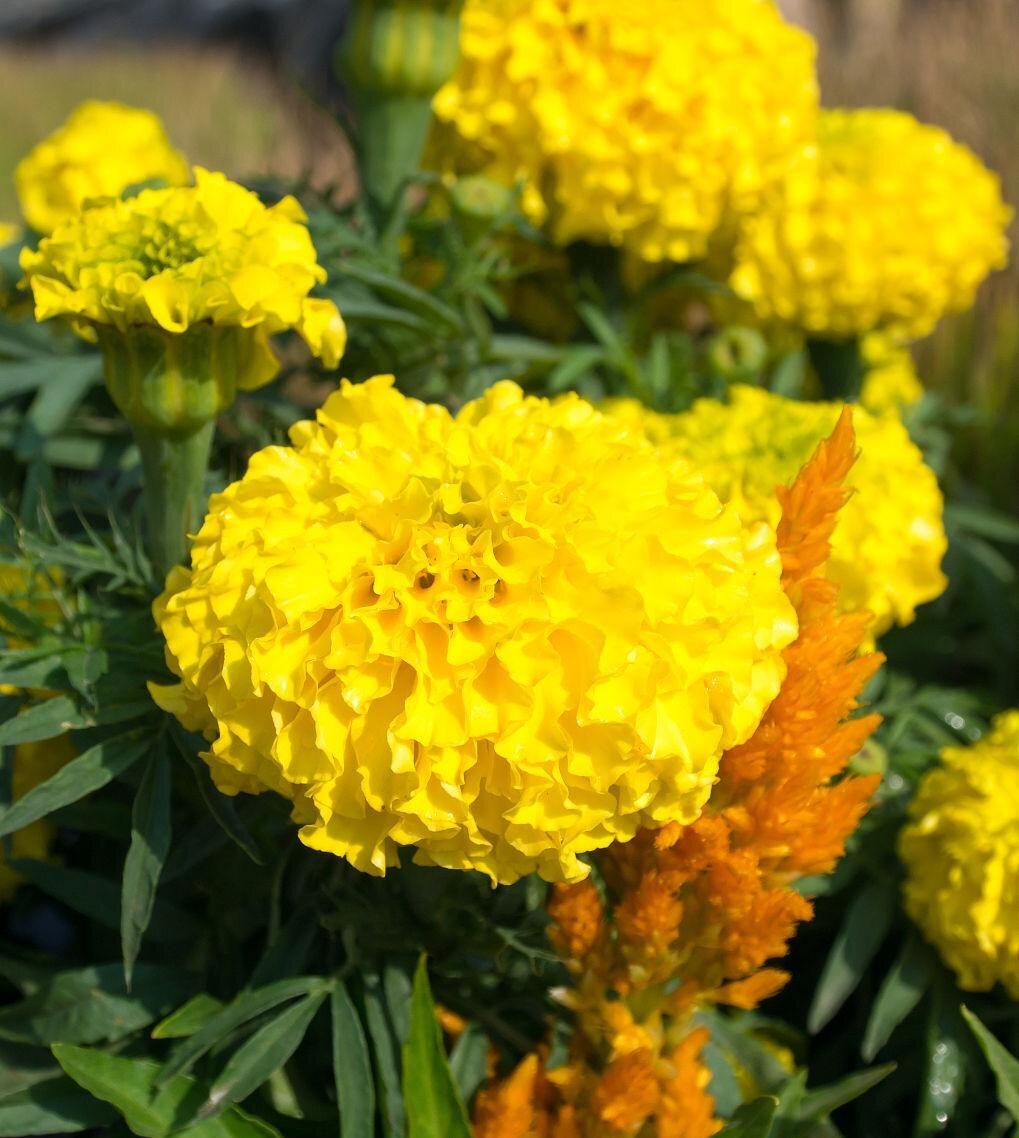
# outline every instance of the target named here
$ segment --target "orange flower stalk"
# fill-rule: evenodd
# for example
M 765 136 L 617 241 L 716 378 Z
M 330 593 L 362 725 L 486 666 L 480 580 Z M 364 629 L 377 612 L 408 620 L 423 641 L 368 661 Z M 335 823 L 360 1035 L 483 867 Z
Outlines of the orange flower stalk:
M 784 651 L 788 676 L 752 738 L 724 754 L 717 784 L 703 814 L 689 826 L 670 825 L 608 848 L 597 859 L 606 896 L 590 881 L 555 887 L 550 901 L 551 939 L 573 974 L 575 984 L 562 998 L 577 1014 L 568 1064 L 548 1071 L 538 1055 L 529 1055 L 510 1077 L 480 1093 L 475 1116 L 476 1138 L 709 1138 L 721 1129 L 708 1088 L 709 1073 L 699 1057 L 708 1033 L 690 1022 L 697 1007 L 715 1003 L 750 1009 L 785 985 L 788 974 L 766 963 L 783 956 L 798 923 L 811 917 L 812 905 L 792 887 L 797 878 L 831 871 L 876 787 L 877 777 L 838 777 L 880 721 L 876 714 L 852 718 L 861 689 L 882 661 L 880 654 L 859 655 L 870 614 L 837 612 L 838 586 L 824 576 L 832 530 L 850 491 L 843 484 L 855 458 L 855 436 L 848 411 L 789 488 L 777 490 L 783 511 L 778 531 L 784 587 L 800 618 L 798 639 Z

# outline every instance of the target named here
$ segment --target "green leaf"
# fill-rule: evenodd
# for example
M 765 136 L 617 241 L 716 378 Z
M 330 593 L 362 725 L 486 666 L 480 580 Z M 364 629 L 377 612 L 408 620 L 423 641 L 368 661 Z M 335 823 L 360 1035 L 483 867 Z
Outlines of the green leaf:
M 258 989 L 240 994 L 177 1049 L 160 1071 L 156 1086 L 163 1086 L 176 1075 L 186 1070 L 203 1055 L 227 1035 L 252 1019 L 269 1011 L 286 1001 L 305 996 L 324 988 L 326 982 L 320 977 L 303 976 L 285 979 Z
M 935 976 L 935 963 L 931 950 L 916 935 L 911 935 L 904 945 L 900 955 L 884 979 L 871 1011 L 861 1048 L 861 1054 L 866 1061 L 871 1061 L 883 1047 L 899 1024 L 912 1012 L 930 986 Z
M 816 990 L 808 1017 L 808 1029 L 813 1035 L 831 1020 L 858 985 L 889 930 L 896 908 L 896 887 L 888 881 L 873 881 L 864 886 L 856 895 L 848 908 L 840 930 L 833 944 Z
M 804 1120 L 823 1119 L 840 1107 L 858 1098 L 882 1081 L 896 1069 L 896 1064 L 892 1063 L 852 1074 L 828 1086 L 808 1091 L 803 1097 L 796 1111 L 796 1117 Z
M 28 998 L 0 1010 L 0 1038 L 43 1045 L 58 1041 L 78 1043 L 114 1042 L 151 1023 L 186 996 L 189 982 L 183 973 L 160 966 L 140 965 L 136 970 L 134 990 L 127 994 L 121 965 L 112 963 L 58 973 L 45 981 Z
M 187 737 L 181 738 L 181 734 L 174 728 L 174 741 L 179 751 L 192 770 L 201 796 L 210 813 L 226 834 L 236 844 L 258 865 L 266 865 L 266 860 L 254 839 L 242 822 L 232 801 L 218 790 L 212 782 L 207 766 L 187 744 Z
M 0 1099 L 16 1093 L 60 1075 L 60 1071 L 47 1050 L 35 1045 L 4 1042 L 0 1044 Z
M 121 887 L 119 883 L 91 872 L 45 862 L 13 858 L 9 864 L 18 874 L 50 896 L 99 924 L 115 930 L 120 930 L 120 911 Z M 194 937 L 202 931 L 195 919 L 177 906 L 162 900 L 156 900 L 148 931 L 150 938 L 163 942 L 183 941 Z
M 126 982 L 130 990 L 132 971 L 154 908 L 159 877 L 170 846 L 171 834 L 171 778 L 169 761 L 164 746 L 159 745 L 148 761 L 135 797 L 132 815 L 131 842 L 124 866 L 122 882 L 120 924 L 122 952 Z
M 78 1132 L 104 1126 L 116 1120 L 116 1113 L 104 1102 L 98 1100 L 65 1076 L 59 1076 L 0 1099 L 0 1138 L 26 1138 Z
M 267 1022 L 232 1055 L 223 1071 L 215 1081 L 205 1103 L 199 1110 L 197 1117 L 203 1119 L 215 1116 L 231 1105 L 244 1100 L 290 1059 L 300 1045 L 311 1023 L 326 997 L 327 991 L 312 992 Z
M 36 454 L 43 440 L 59 431 L 68 421 L 91 387 L 101 380 L 103 372 L 101 360 L 95 358 L 90 369 L 82 369 L 75 375 L 57 383 L 51 380 L 39 387 L 33 400 L 25 415 L 16 445 L 16 452 L 23 459 Z
M 372 1070 L 367 1041 L 362 1024 L 345 986 L 338 982 L 331 993 L 331 1004 L 333 1071 L 341 1125 L 340 1130 L 341 1138 L 375 1138 L 375 1096 Z
M 771 1096 L 759 1098 L 738 1108 L 732 1118 L 720 1133 L 720 1138 L 769 1138 L 772 1132 L 773 1123 L 778 1105 L 778 1100 Z
M 416 971 L 411 999 L 409 1034 L 403 1048 L 403 1090 L 409 1138 L 472 1138 L 465 1107 L 449 1067 L 429 985 L 426 963 L 422 956 Z
M 1017 1124 L 1019 1124 L 1019 1062 L 966 1006 L 961 1006 L 961 1014 L 976 1038 L 995 1076 L 999 1103 L 1010 1113 Z
M 143 1060 L 129 1059 L 66 1044 L 54 1044 L 52 1050 L 62 1068 L 72 1079 L 96 1098 L 112 1105 L 123 1117 L 131 1131 L 142 1138 L 165 1138 L 180 1127 L 180 1120 L 190 1116 L 194 1108 L 205 1096 L 205 1086 L 186 1076 L 178 1076 L 158 1092 L 153 1089 L 159 1065 Z M 188 1138 L 280 1138 L 278 1130 L 233 1106 L 218 1117 L 188 1128 Z
M 468 1024 L 457 1040 L 451 1051 L 449 1061 L 453 1076 L 464 1102 L 469 1103 L 478 1087 L 485 1081 L 487 1069 L 488 1039 L 476 1024 Z
M 407 1133 L 400 1073 L 400 1050 L 402 1041 L 397 1034 L 389 1014 L 382 985 L 377 974 L 368 973 L 363 976 L 366 1022 L 371 1041 L 379 1084 L 379 1103 L 385 1133 L 390 1138 L 402 1138 Z
M 224 1008 L 223 1002 L 205 993 L 199 993 L 159 1023 L 151 1032 L 152 1038 L 161 1039 L 187 1038 L 195 1033 Z
M 80 383 L 82 376 L 90 377 L 92 383 L 98 381 L 102 375 L 102 360 L 97 354 L 65 357 L 48 356 L 42 359 L 33 359 L 26 362 L 10 363 L 4 362 L 0 367 L 0 399 L 45 386 L 59 389 L 65 384 L 74 385 Z
M 119 775 L 145 754 L 151 746 L 152 736 L 148 731 L 134 730 L 98 743 L 70 762 L 52 777 L 31 790 L 0 815 L 0 837 L 14 832 L 62 807 L 75 802 L 101 788 Z
M 0 746 L 7 746 L 50 739 L 74 729 L 89 725 L 89 717 L 79 710 L 75 702 L 67 696 L 57 696 L 30 706 L 11 719 L 0 725 Z

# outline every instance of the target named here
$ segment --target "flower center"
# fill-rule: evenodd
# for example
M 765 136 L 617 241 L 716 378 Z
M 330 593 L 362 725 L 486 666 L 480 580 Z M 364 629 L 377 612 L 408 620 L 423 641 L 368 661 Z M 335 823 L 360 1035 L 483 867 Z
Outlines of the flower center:
M 154 276 L 167 269 L 174 269 L 198 259 L 204 255 L 204 251 L 194 238 L 165 223 L 156 221 L 135 253 L 134 258 L 142 267 L 142 275 L 146 277 Z

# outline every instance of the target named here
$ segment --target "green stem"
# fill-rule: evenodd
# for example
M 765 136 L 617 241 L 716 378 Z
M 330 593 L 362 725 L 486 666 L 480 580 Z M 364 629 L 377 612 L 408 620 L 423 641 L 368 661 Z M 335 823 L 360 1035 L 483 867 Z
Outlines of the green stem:
M 366 141 L 360 152 L 360 175 L 368 199 L 383 214 L 378 220 L 384 223 L 403 206 L 401 193 L 408 181 L 419 169 L 432 115 L 429 99 L 416 95 L 396 95 L 373 92 L 366 98 L 357 100 L 357 115 L 359 136 Z
M 825 399 L 843 402 L 858 402 L 866 372 L 858 338 L 838 341 L 818 339 L 808 339 L 807 344 L 808 355 L 820 382 Z
M 144 502 L 146 517 L 147 549 L 156 572 L 161 580 L 171 568 L 186 561 L 188 549 L 187 536 L 198 530 L 206 510 L 205 477 L 215 422 L 211 420 L 191 433 L 184 435 L 170 435 L 134 426 L 134 436 L 141 453 L 144 475 Z

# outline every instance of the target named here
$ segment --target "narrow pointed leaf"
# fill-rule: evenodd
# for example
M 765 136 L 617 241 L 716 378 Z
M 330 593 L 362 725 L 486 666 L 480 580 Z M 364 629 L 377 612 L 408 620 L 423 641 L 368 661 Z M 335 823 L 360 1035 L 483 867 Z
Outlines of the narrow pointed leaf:
M 326 997 L 325 990 L 308 995 L 267 1022 L 233 1054 L 221 1074 L 216 1080 L 197 1116 L 201 1119 L 212 1117 L 234 1103 L 242 1102 L 288 1061 L 300 1045 L 311 1023 Z
M 150 758 L 136 793 L 132 815 L 131 842 L 124 865 L 122 882 L 120 926 L 123 962 L 127 985 L 130 989 L 132 971 L 152 915 L 160 874 L 169 849 L 171 837 L 171 778 L 169 761 L 164 747 L 160 745 Z
M 839 933 L 834 942 L 817 987 L 808 1017 L 808 1031 L 815 1033 L 825 1026 L 839 1011 L 850 994 L 855 990 L 888 933 L 896 908 L 895 886 L 885 881 L 873 881 L 859 891 L 849 906 Z
M 378 1100 L 383 1122 L 384 1131 L 388 1138 L 404 1138 L 406 1131 L 406 1121 L 401 1083 L 400 1057 L 402 1042 L 398 1038 L 389 1016 L 384 997 L 382 983 L 377 975 L 367 974 L 363 977 L 366 1022 L 374 1056 L 379 1086 Z
M 762 1097 L 738 1108 L 733 1117 L 720 1133 L 720 1138 L 768 1138 L 772 1133 L 774 1120 L 778 1105 L 777 1099 L 770 1097 Z
M 450 1070 L 436 1016 L 424 956 L 416 971 L 411 999 L 409 1034 L 403 1049 L 403 1088 L 409 1138 L 471 1138 L 471 1131 L 464 1104 Z
M 823 1119 L 840 1107 L 860 1097 L 883 1080 L 896 1069 L 896 1064 L 892 1063 L 852 1074 L 828 1086 L 809 1091 L 803 1097 L 795 1115 L 801 1119 Z
M 205 993 L 201 993 L 188 1001 L 154 1027 L 151 1034 L 154 1039 L 164 1039 L 187 1038 L 194 1034 L 224 1008 L 224 1003 Z
M 468 1024 L 457 1040 L 450 1053 L 450 1068 L 464 1102 L 469 1103 L 478 1088 L 486 1078 L 489 1043 L 485 1035 L 475 1024 Z
M 145 731 L 132 731 L 98 743 L 70 762 L 52 777 L 31 790 L 0 814 L 0 837 L 14 832 L 60 808 L 75 802 L 101 788 L 127 769 L 152 747 L 152 735 Z
M 866 1061 L 871 1061 L 883 1047 L 900 1023 L 914 1010 L 933 981 L 935 974 L 935 964 L 931 950 L 917 936 L 910 936 L 899 957 L 885 978 L 872 1008 L 861 1048 L 861 1054 Z
M 1019 1062 L 997 1039 L 969 1009 L 964 1006 L 960 1009 L 964 1019 L 976 1038 L 996 1078 L 999 1102 L 1012 1116 L 1019 1125 Z
M 237 845 L 258 865 L 266 865 L 265 858 L 254 839 L 242 822 L 231 799 L 219 791 L 213 784 L 207 767 L 193 751 L 188 750 L 184 742 L 175 733 L 175 739 L 178 749 L 193 771 L 197 786 L 205 804 L 212 816 L 231 840 Z
M 345 986 L 338 982 L 331 993 L 331 1006 L 333 1069 L 340 1120 L 340 1138 L 375 1138 L 375 1096 L 372 1070 L 367 1040 L 359 1017 Z
M 6 746 L 49 739 L 88 724 L 90 718 L 81 711 L 73 700 L 66 696 L 57 696 L 28 707 L 13 718 L 0 725 L 0 745 Z
M 173 1053 L 160 1072 L 156 1081 L 157 1086 L 163 1086 L 176 1075 L 184 1071 L 227 1035 L 252 1019 L 269 1011 L 283 1003 L 324 988 L 326 982 L 320 977 L 292 977 L 240 995 L 212 1018 Z

